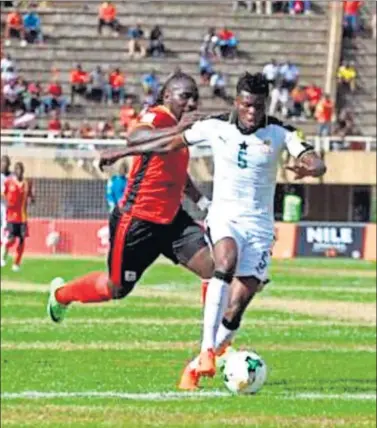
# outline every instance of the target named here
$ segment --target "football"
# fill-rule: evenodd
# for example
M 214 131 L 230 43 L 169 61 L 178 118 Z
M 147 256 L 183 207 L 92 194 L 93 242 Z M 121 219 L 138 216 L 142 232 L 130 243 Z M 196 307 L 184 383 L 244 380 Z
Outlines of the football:
M 257 353 L 250 351 L 238 351 L 231 353 L 224 364 L 223 375 L 225 385 L 230 392 L 237 394 L 255 394 L 261 389 L 265 382 L 267 377 L 267 368 L 266 364 L 263 360 Z

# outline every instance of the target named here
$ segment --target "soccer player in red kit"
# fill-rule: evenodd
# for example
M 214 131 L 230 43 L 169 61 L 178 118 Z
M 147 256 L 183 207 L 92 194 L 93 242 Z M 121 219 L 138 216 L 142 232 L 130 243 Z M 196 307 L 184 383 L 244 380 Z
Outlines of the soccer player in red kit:
M 6 208 L 7 228 L 7 237 L 1 248 L 1 266 L 6 266 L 6 259 L 11 248 L 18 238 L 18 244 L 16 250 L 16 256 L 12 268 L 13 271 L 19 271 L 25 247 L 25 239 L 28 235 L 27 216 L 27 212 L 28 202 L 34 203 L 34 197 L 32 189 L 32 183 L 24 178 L 24 166 L 21 162 L 15 163 L 14 175 L 7 178 L 4 184 L 3 192 L 3 196 L 7 204 Z
M 202 278 L 211 278 L 213 269 L 213 264 L 210 252 L 204 238 L 203 229 L 180 207 L 184 192 L 195 202 L 204 207 L 206 200 L 194 186 L 187 173 L 189 158 L 189 152 L 187 147 L 168 154 L 149 154 L 134 156 L 123 201 L 112 212 L 110 218 L 110 249 L 108 257 L 108 273 L 94 272 L 65 284 L 61 278 L 56 278 L 52 283 L 47 309 L 49 315 L 54 322 L 62 322 L 69 304 L 74 302 L 91 303 L 123 298 L 128 295 L 145 270 L 162 254 L 175 263 L 179 263 Z M 127 136 L 127 140 L 136 142 L 144 137 L 153 127 L 159 135 L 168 135 L 177 129 L 187 129 L 197 119 L 183 120 L 184 114 L 197 108 L 198 90 L 196 83 L 188 74 L 176 73 L 168 79 L 162 90 L 158 106 L 150 108 L 142 114 L 135 129 Z M 117 160 L 117 156 L 113 156 L 109 164 Z

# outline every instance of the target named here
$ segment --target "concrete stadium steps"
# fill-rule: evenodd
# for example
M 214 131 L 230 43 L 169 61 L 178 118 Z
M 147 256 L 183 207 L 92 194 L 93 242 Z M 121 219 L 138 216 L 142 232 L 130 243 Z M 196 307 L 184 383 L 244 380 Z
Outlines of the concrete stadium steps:
M 116 48 L 112 49 L 103 47 L 93 50 L 88 51 L 88 44 L 92 43 L 89 40 L 85 47 L 80 47 L 75 44 L 75 39 L 70 39 L 64 38 L 64 47 L 58 46 L 50 46 L 46 45 L 42 47 L 33 45 L 29 45 L 26 49 L 19 47 L 18 43 L 13 43 L 11 47 L 6 49 L 16 58 L 21 58 L 18 62 L 26 60 L 31 61 L 39 60 L 52 61 L 63 61 L 75 65 L 79 62 L 91 62 L 96 64 L 103 63 L 120 63 L 128 68 L 136 67 L 140 67 L 140 60 L 135 59 L 131 60 L 124 56 L 127 50 L 122 42 L 122 49 Z M 235 61 L 227 59 L 213 62 L 216 68 L 229 67 L 234 70 L 234 64 L 247 66 L 251 64 L 260 66 L 261 67 L 273 58 L 280 63 L 289 60 L 299 66 L 324 67 L 326 64 L 326 60 L 323 54 L 315 55 L 311 53 L 283 52 L 281 48 L 277 45 L 277 52 L 266 53 L 262 51 L 257 53 L 251 46 L 247 45 L 248 50 L 242 49 L 241 57 Z M 141 63 L 150 65 L 152 67 L 168 62 L 172 64 L 184 61 L 199 63 L 198 49 L 193 49 L 190 43 L 190 47 L 186 48 L 184 52 L 168 54 L 166 58 L 144 58 Z M 181 46 L 186 42 L 177 40 L 173 42 Z
M 164 29 L 173 26 L 179 26 L 191 28 L 199 28 L 206 31 L 209 26 L 219 27 L 225 24 L 230 28 L 237 28 L 237 30 L 247 30 L 251 29 L 263 31 L 274 31 L 299 30 L 303 31 L 310 23 L 310 32 L 327 32 L 326 21 L 321 16 L 311 15 L 297 16 L 294 21 L 291 16 L 285 15 L 260 16 L 253 14 L 240 14 L 236 15 L 224 14 L 220 14 L 212 8 L 211 10 L 204 13 L 197 10 L 174 13 L 170 11 L 163 11 L 159 9 L 152 12 L 149 10 L 144 10 L 136 14 L 131 12 L 118 15 L 119 22 L 123 27 L 133 26 L 136 22 L 140 22 L 144 28 L 149 28 L 155 25 L 159 25 Z M 60 25 L 65 22 L 69 21 L 72 25 L 93 26 L 97 25 L 98 16 L 96 12 L 86 12 L 82 14 L 69 11 L 48 12 L 41 10 L 41 16 L 43 20 L 43 25 Z M 299 21 L 300 25 L 296 25 Z
M 160 78 L 163 82 L 174 70 L 175 66 L 180 65 L 183 70 L 193 75 L 199 82 L 199 70 L 196 64 L 184 62 L 177 62 L 176 64 L 168 63 L 150 64 L 141 61 L 138 63 L 134 63 L 140 67 L 129 67 L 129 63 L 114 62 L 106 64 L 112 67 L 118 66 L 125 70 L 125 75 L 130 79 L 137 78 L 140 80 L 141 74 L 149 72 L 153 69 L 157 71 Z M 51 75 L 50 71 L 51 67 L 50 62 L 34 60 L 32 62 L 19 60 L 18 65 L 18 69 L 22 75 L 33 75 L 38 74 L 37 80 L 41 81 L 48 81 Z M 228 80 L 230 85 L 235 85 L 241 73 L 247 69 L 251 72 L 256 72 L 261 71 L 261 67 L 253 65 L 248 66 L 237 65 L 237 68 L 229 66 L 218 67 L 228 75 Z M 317 81 L 323 79 L 323 70 L 319 68 L 315 68 L 311 67 L 307 68 L 301 67 L 301 80 L 306 82 L 313 81 Z M 65 81 L 69 80 L 69 74 L 72 68 L 73 64 L 55 61 L 54 64 L 60 72 L 61 80 Z M 94 69 L 98 62 L 82 62 L 81 63 L 84 69 L 90 71 Z
M 323 86 L 327 61 L 328 19 L 324 14 L 307 16 L 274 15 L 270 16 L 251 14 L 243 10 L 233 13 L 231 0 L 217 0 L 215 6 L 212 0 L 183 1 L 179 0 L 149 1 L 124 0 L 116 3 L 119 13 L 119 20 L 123 26 L 133 25 L 140 20 L 147 34 L 153 25 L 159 24 L 163 28 L 168 56 L 163 59 L 148 58 L 131 60 L 127 58 L 127 38 L 125 33 L 114 39 L 105 29 L 102 37 L 97 36 L 97 21 L 98 1 L 85 1 L 90 6 L 85 10 L 80 8 L 68 9 L 64 8 L 41 10 L 43 30 L 47 37 L 47 44 L 43 46 L 32 45 L 21 49 L 16 41 L 7 50 L 14 56 L 19 70 L 26 79 L 33 79 L 45 84 L 51 79 L 51 67 L 58 68 L 65 95 L 70 94 L 69 71 L 79 61 L 88 72 L 98 65 L 112 68 L 118 66 L 125 71 L 127 78 L 126 89 L 128 93 L 141 94 L 141 76 L 155 68 L 162 82 L 178 65 L 185 71 L 193 74 L 198 81 L 199 47 L 209 26 L 218 28 L 226 24 L 240 37 L 240 58 L 234 61 L 226 60 L 214 64 L 215 70 L 220 70 L 228 76 L 229 94 L 233 95 L 238 77 L 244 70 L 261 71 L 264 64 L 272 58 L 280 62 L 289 59 L 300 67 L 302 84 L 313 82 Z M 112 116 L 119 117 L 119 105 L 99 105 L 77 96 L 77 101 L 83 108 L 68 113 L 64 119 L 80 124 L 85 118 L 95 124 Z M 224 101 L 212 99 L 209 87 L 201 87 L 201 109 L 210 112 L 221 112 L 228 109 Z M 296 122 L 307 134 L 315 134 L 317 127 L 314 121 Z M 313 1 L 317 10 L 321 2 Z M 326 6 L 321 12 L 327 13 Z M 41 120 L 46 123 L 47 117 Z

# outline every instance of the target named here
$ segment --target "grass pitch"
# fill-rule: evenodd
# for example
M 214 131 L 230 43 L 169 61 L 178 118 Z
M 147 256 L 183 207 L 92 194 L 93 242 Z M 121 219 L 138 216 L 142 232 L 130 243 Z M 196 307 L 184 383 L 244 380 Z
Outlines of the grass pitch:
M 168 428 L 227 427 L 376 427 L 376 281 L 375 264 L 360 261 L 338 260 L 311 260 L 274 261 L 271 270 L 272 282 L 249 309 L 235 346 L 256 350 L 266 360 L 269 370 L 268 382 L 258 395 L 246 397 L 229 396 L 219 376 L 202 382 L 203 392 L 189 395 L 179 392 L 176 387 L 183 366 L 198 350 L 202 314 L 198 280 L 182 268 L 159 263 L 149 270 L 131 296 L 122 301 L 90 306 L 74 305 L 63 325 L 52 325 L 46 316 L 45 309 L 49 281 L 57 275 L 68 279 L 91 271 L 105 268 L 102 260 L 56 259 L 27 259 L 20 273 L 14 273 L 7 267 L 1 271 L 2 286 L 1 297 L 2 324 L 1 381 L 2 406 L 1 423 L 2 427 L 164 427 Z

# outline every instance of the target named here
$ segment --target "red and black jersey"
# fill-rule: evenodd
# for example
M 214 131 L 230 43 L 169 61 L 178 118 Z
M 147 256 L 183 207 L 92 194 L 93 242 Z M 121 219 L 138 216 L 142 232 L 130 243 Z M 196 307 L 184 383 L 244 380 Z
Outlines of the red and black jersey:
M 187 171 L 189 160 L 189 152 L 186 147 L 179 150 L 164 154 L 149 154 L 134 156 L 128 179 L 128 185 L 120 205 L 126 212 L 130 212 L 132 216 L 158 224 L 168 224 L 172 222 L 179 209 L 187 179 Z M 164 105 L 150 108 L 142 114 L 136 126 L 148 126 L 152 128 L 167 128 L 177 125 L 177 120 Z

